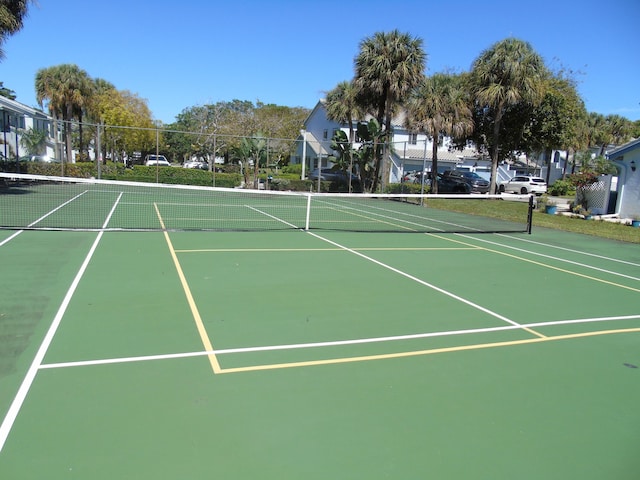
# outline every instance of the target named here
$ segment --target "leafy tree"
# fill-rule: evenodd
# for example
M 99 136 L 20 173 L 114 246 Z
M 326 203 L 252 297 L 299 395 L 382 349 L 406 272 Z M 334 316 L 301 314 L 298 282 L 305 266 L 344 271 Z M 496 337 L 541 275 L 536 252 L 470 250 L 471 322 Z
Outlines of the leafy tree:
M 262 134 L 259 134 L 254 137 L 243 137 L 237 147 L 234 147 L 234 154 L 240 158 L 243 164 L 243 171 L 245 184 L 249 184 L 249 178 L 248 167 L 250 162 L 253 162 L 254 172 L 253 184 L 254 188 L 258 188 L 258 175 L 260 166 L 266 164 L 267 140 Z
M 342 81 L 335 88 L 327 93 L 326 98 L 326 103 L 327 117 L 333 121 L 348 125 L 349 131 L 348 139 L 342 130 L 335 133 L 342 132 L 344 136 L 340 135 L 335 139 L 337 148 L 331 147 L 340 152 L 338 158 L 343 162 L 347 162 L 348 171 L 353 173 L 353 144 L 355 140 L 354 118 L 357 122 L 366 114 L 357 101 L 357 90 L 353 83 L 354 82 Z M 349 174 L 349 190 L 351 193 L 351 177 Z
M 96 152 L 100 147 L 103 161 L 106 162 L 106 145 L 103 141 L 99 146 L 98 135 L 98 130 L 103 125 L 104 121 L 101 115 L 100 106 L 103 99 L 110 96 L 112 92 L 116 92 L 115 86 L 111 83 L 101 78 L 96 78 L 92 80 L 93 84 L 92 98 L 86 109 L 87 119 L 91 122 L 88 126 L 94 138 L 94 144 Z
M 626 142 L 632 137 L 633 125 L 629 120 L 619 115 L 604 115 L 594 112 L 590 112 L 588 119 L 588 145 L 591 147 L 599 147 L 599 155 L 604 155 L 606 147 L 611 144 L 620 144 Z
M 11 100 L 15 100 L 16 96 L 15 91 L 5 87 L 2 81 L 0 81 L 0 96 L 2 96 L 10 99 Z
M 182 157 L 183 161 L 194 155 L 207 161 L 212 169 L 219 150 L 225 146 L 220 134 L 224 132 L 226 109 L 223 103 L 216 104 L 190 107 L 179 114 L 176 122 L 172 127 L 175 131 L 167 133 L 167 141 L 178 154 Z
M 382 140 L 386 134 L 376 119 L 373 118 L 367 122 L 362 122 L 357 125 L 357 135 L 361 140 L 361 144 L 358 150 L 354 153 L 355 157 L 354 160 L 358 167 L 358 171 L 363 188 L 367 191 L 372 191 L 376 189 L 378 171 L 376 167 L 381 154 L 383 142 Z
M 234 100 L 230 102 L 221 102 L 211 105 L 196 106 L 185 109 L 178 115 L 176 122 L 170 125 L 166 137 L 172 151 L 184 158 L 194 155 L 210 158 L 213 154 L 223 155 L 228 159 L 244 160 L 237 152 L 242 152 L 242 138 L 247 137 L 255 137 L 259 131 L 267 143 L 267 163 L 283 164 L 287 161 L 295 145 L 295 140 L 309 109 L 284 107 L 271 104 L 263 104 L 259 102 L 256 107 L 249 101 Z
M 364 117 L 365 113 L 358 101 L 357 90 L 353 82 L 344 81 L 339 83 L 336 87 L 327 93 L 325 103 L 328 118 L 333 121 L 348 125 L 349 129 L 349 134 L 348 141 L 353 143 L 355 139 L 354 137 L 355 131 L 354 124 L 354 120 L 359 121 Z
M 336 168 L 346 173 L 351 171 L 352 165 L 352 146 L 350 143 L 346 133 L 342 130 L 337 130 L 332 138 L 330 147 L 335 153 L 330 159 Z
M 630 133 L 631 137 L 636 138 L 640 138 L 640 120 L 637 120 L 631 124 L 630 129 Z
M 560 76 L 552 76 L 546 82 L 545 94 L 540 104 L 533 109 L 531 116 L 531 121 L 526 130 L 525 134 L 530 150 L 545 153 L 545 160 L 549 162 L 551 150 L 566 150 L 568 161 L 570 150 L 576 151 L 585 147 L 584 128 L 582 127 L 586 121 L 587 113 L 583 101 L 576 90 L 574 82 Z M 565 170 L 562 175 L 566 175 L 566 167 L 568 162 L 565 162 Z M 547 176 L 551 173 L 547 169 Z
M 355 60 L 355 74 L 354 83 L 358 91 L 358 103 L 365 109 L 373 114 L 383 129 L 384 136 L 376 137 L 376 141 L 381 140 L 384 146 L 376 161 L 373 190 L 376 190 L 381 168 L 385 185 L 388 177 L 387 145 L 392 133 L 391 121 L 399 105 L 403 103 L 411 90 L 423 80 L 426 61 L 426 55 L 422 47 L 422 40 L 396 30 L 387 33 L 378 32 L 360 42 L 360 50 Z
M 28 155 L 40 155 L 45 150 L 46 142 L 47 132 L 43 130 L 38 130 L 30 128 L 21 133 L 20 143 L 26 150 Z
M 86 72 L 73 64 L 63 64 L 57 66 L 41 69 L 36 74 L 35 82 L 36 98 L 41 108 L 46 100 L 55 124 L 60 118 L 63 122 L 66 152 L 66 162 L 71 161 L 72 144 L 71 133 L 71 122 L 78 117 L 82 118 L 81 112 L 87 107 L 92 95 L 93 84 Z
M 460 138 L 469 134 L 473 131 L 474 125 L 466 91 L 462 85 L 460 77 L 447 74 L 436 74 L 423 80 L 419 86 L 414 89 L 407 104 L 407 114 L 405 124 L 410 130 L 423 132 L 433 138 L 432 157 L 432 172 L 437 173 L 438 169 L 437 147 L 445 136 Z M 437 182 L 432 181 L 432 193 L 437 193 Z
M 632 123 L 627 119 L 619 115 L 607 115 L 605 118 L 605 130 L 606 134 L 609 139 L 611 144 L 618 145 L 624 143 L 630 139 L 631 139 Z M 605 153 L 602 151 L 601 155 Z
M 475 137 L 476 145 L 488 147 L 492 162 L 490 191 L 496 192 L 496 179 L 498 162 L 510 155 L 509 143 L 514 144 L 521 138 L 524 126 L 529 120 L 529 106 L 537 106 L 542 100 L 544 93 L 544 81 L 548 76 L 548 72 L 541 57 L 537 54 L 528 42 L 513 38 L 508 38 L 495 44 L 485 51 L 474 61 L 469 79 L 475 102 L 475 113 L 477 129 Z M 511 121 L 504 121 L 509 113 Z
M 347 173 L 348 183 L 348 190 L 350 194 L 352 191 L 352 183 L 353 163 L 354 154 L 353 149 L 353 145 L 349 140 L 346 133 L 342 130 L 337 130 L 332 138 L 331 148 L 336 154 L 329 157 L 334 164 L 333 168 L 341 171 Z
M 265 104 L 258 102 L 255 111 L 255 118 L 257 131 L 268 138 L 267 159 L 267 163 L 271 165 L 282 165 L 288 162 L 291 155 L 295 149 L 295 138 L 299 135 L 300 129 L 309 113 L 308 109 L 300 107 L 294 107 L 280 106 L 272 104 Z
M 4 58 L 4 52 L 2 47 L 8 37 L 14 34 L 21 29 L 23 25 L 23 21 L 27 14 L 27 8 L 30 1 L 28 0 L 5 0 L 0 3 L 0 59 Z
M 107 88 L 98 96 L 97 106 L 101 120 L 105 123 L 103 146 L 104 158 L 106 158 L 106 150 L 111 149 L 111 158 L 115 159 L 123 152 L 130 154 L 137 151 L 142 152 L 154 151 L 156 139 L 162 140 L 154 123 L 146 100 L 126 90 L 122 91 Z

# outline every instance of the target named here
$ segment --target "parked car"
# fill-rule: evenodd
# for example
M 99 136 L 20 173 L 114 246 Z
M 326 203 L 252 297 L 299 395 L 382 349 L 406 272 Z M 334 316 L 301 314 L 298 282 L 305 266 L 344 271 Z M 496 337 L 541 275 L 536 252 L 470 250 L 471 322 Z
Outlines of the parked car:
M 32 155 L 30 156 L 26 156 L 20 157 L 20 161 L 22 162 L 23 161 L 27 162 L 29 161 L 33 162 L 54 163 L 58 162 L 57 160 L 47 155 Z
M 547 186 L 546 182 L 543 178 L 532 176 L 516 176 L 506 182 L 502 182 L 499 186 L 500 193 L 506 193 L 504 192 L 523 194 L 528 194 L 532 193 L 539 196 L 547 192 Z
M 438 188 L 438 193 L 451 194 L 449 193 L 462 194 L 466 194 L 471 193 L 471 187 L 467 182 L 454 176 L 444 175 L 440 172 L 437 176 Z M 431 186 L 432 182 L 431 173 L 424 174 L 421 172 L 416 172 L 414 183 L 422 183 L 424 175 L 425 186 Z
M 469 171 L 448 170 L 443 173 L 443 177 L 448 177 L 457 179 L 468 183 L 471 188 L 472 193 L 489 193 L 490 182 L 485 179 L 476 173 Z
M 342 170 L 334 169 L 331 167 L 321 168 L 320 176 L 320 180 L 322 181 L 339 182 L 348 183 L 348 173 Z M 319 172 L 317 168 L 310 172 L 308 178 L 313 181 L 318 181 Z M 351 177 L 352 183 L 359 181 L 358 177 L 352 173 Z
M 419 177 L 421 172 L 413 171 L 412 172 L 408 172 L 402 177 L 403 182 L 410 183 L 418 183 L 420 182 L 416 181 L 417 177 Z
M 145 158 L 145 165 L 148 166 L 171 166 L 165 156 L 161 155 L 147 155 Z
M 437 178 L 438 186 L 438 193 L 444 193 L 467 194 L 471 193 L 471 186 L 467 182 L 460 179 L 454 176 L 438 174 Z
M 192 160 L 184 163 L 183 166 L 185 168 L 195 169 L 208 170 L 209 166 L 207 162 L 203 161 L 196 160 Z

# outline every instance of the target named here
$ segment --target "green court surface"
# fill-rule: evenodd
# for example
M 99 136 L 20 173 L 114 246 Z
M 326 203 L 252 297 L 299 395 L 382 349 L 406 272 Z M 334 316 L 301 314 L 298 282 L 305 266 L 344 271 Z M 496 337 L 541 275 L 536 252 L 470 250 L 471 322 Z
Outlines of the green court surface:
M 5 479 L 338 479 L 637 479 L 640 466 L 640 251 L 638 246 L 534 228 L 533 234 L 363 233 L 294 230 L 262 232 L 89 232 L 0 230 L 0 419 L 0 478 Z

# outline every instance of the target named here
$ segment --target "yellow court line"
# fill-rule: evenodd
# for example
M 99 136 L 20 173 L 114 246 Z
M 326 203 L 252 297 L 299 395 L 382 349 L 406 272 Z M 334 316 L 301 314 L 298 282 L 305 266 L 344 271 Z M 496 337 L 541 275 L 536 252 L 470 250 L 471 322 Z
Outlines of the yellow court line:
M 477 246 L 479 249 L 505 256 L 547 268 L 565 273 L 587 279 L 636 292 L 640 293 L 640 289 L 617 283 L 606 280 L 588 275 L 583 274 L 570 270 L 558 267 L 548 264 L 529 259 L 512 254 L 480 246 Z M 454 242 L 469 246 L 474 246 L 473 244 L 451 239 Z M 445 238 L 436 235 L 439 238 Z
M 170 238 L 165 226 L 157 205 L 153 204 L 160 222 L 167 244 L 181 283 L 186 297 L 205 351 L 209 352 L 214 350 L 207 333 L 187 281 L 177 257 L 175 249 L 174 249 Z M 215 353 L 207 355 L 214 374 L 219 373 L 222 371 Z
M 512 346 L 588 337 L 622 333 L 631 333 L 640 332 L 640 328 L 628 328 L 630 329 L 611 330 L 562 335 L 551 337 L 542 337 L 511 341 L 469 345 L 458 346 L 416 351 L 354 357 L 337 358 L 322 360 L 274 364 L 260 365 L 223 369 L 218 373 L 236 373 L 291 368 L 338 364 L 379 360 L 429 355 L 432 354 L 484 349 Z

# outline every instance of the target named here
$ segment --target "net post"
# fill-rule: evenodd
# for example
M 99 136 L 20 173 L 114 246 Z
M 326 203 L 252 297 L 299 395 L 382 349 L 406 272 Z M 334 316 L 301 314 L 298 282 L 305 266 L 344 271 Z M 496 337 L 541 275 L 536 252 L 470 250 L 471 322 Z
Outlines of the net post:
M 527 223 L 527 233 L 530 234 L 532 233 L 532 221 L 533 217 L 534 199 L 534 198 L 532 194 L 529 198 L 528 206 Z
M 312 194 L 308 192 L 307 197 L 306 213 L 305 226 L 305 231 L 308 231 L 310 226 L 310 218 L 311 198 Z

